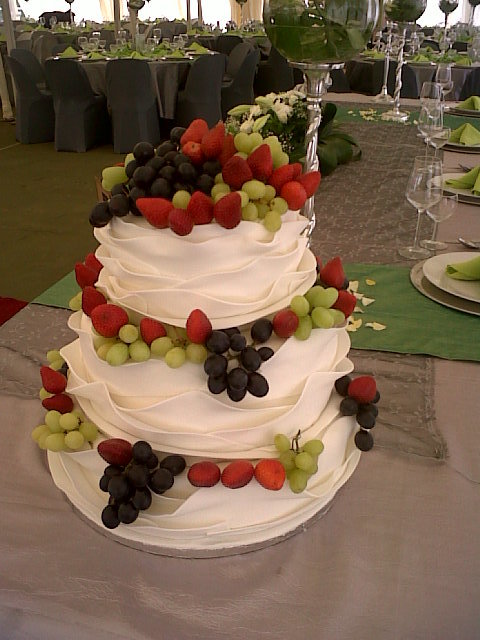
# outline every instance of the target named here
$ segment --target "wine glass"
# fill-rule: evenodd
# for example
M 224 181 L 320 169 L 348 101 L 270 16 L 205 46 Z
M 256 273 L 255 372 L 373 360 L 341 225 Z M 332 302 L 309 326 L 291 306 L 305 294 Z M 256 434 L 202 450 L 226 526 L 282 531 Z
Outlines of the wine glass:
M 78 45 L 84 53 L 86 51 L 88 42 L 88 38 L 85 36 L 79 36 L 77 40 Z
M 445 146 L 449 140 L 451 133 L 451 129 L 442 125 L 431 133 L 430 140 L 430 144 L 434 149 L 434 157 L 437 158 L 437 152 Z
M 436 82 L 424 82 L 421 89 L 420 96 L 420 101 L 423 107 L 430 109 L 435 109 L 439 108 L 441 102 L 442 96 L 442 88 L 440 84 Z
M 54 29 L 57 23 L 57 17 L 55 16 L 51 16 L 49 20 L 49 24 L 50 24 L 52 30 Z
M 441 85 L 442 99 L 444 100 L 446 95 L 453 89 L 453 84 L 451 72 L 451 64 L 443 64 L 439 63 L 436 71 L 435 78 L 435 82 Z
M 161 41 L 162 36 L 162 32 L 160 28 L 157 28 L 153 29 L 153 36 L 155 40 L 155 44 L 158 45 Z
M 419 245 L 418 238 L 422 214 L 428 209 L 441 200 L 442 194 L 442 164 L 440 160 L 429 157 L 421 156 L 415 158 L 413 167 L 407 183 L 405 195 L 408 202 L 414 206 L 417 210 L 417 222 L 413 244 L 408 246 L 399 248 L 398 251 L 401 256 L 408 259 L 423 259 L 429 257 L 431 254 L 430 250 L 424 248 Z
M 458 194 L 453 194 L 451 195 L 444 195 L 439 202 L 434 205 L 429 207 L 426 212 L 427 216 L 431 218 L 434 221 L 431 238 L 420 241 L 420 245 L 425 248 L 433 251 L 447 249 L 449 244 L 436 240 L 436 237 L 439 223 L 451 217 L 455 212 L 458 202 Z
M 39 25 L 42 27 L 46 26 L 45 25 L 45 17 L 41 16 L 40 16 L 38 20 Z
M 443 115 L 441 110 L 439 107 L 430 109 L 424 106 L 423 106 L 419 114 L 417 127 L 426 144 L 425 156 L 428 154 L 428 148 L 431 143 L 432 138 L 440 133 L 443 128 Z

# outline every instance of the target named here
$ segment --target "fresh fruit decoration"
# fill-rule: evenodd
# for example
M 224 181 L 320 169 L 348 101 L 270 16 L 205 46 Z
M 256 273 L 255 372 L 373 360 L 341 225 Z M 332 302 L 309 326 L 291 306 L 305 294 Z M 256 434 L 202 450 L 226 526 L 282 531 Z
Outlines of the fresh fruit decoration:
M 41 449 L 57 452 L 62 451 L 77 451 L 91 446 L 98 436 L 98 430 L 95 424 L 87 420 L 81 411 L 75 407 L 72 398 L 65 392 L 67 381 L 68 367 L 58 350 L 50 350 L 47 354 L 48 366 L 41 366 L 40 373 L 43 385 L 39 394 L 44 408 L 47 410 L 43 424 L 37 426 L 32 432 L 32 437 Z
M 108 505 L 102 511 L 101 518 L 104 526 L 110 529 L 116 528 L 120 523 L 131 524 L 137 519 L 140 511 L 148 509 L 152 502 L 152 492 L 161 495 L 173 486 L 175 476 L 182 472 L 186 466 L 185 460 L 182 456 L 174 454 L 167 456 L 160 461 L 149 443 L 145 441 L 138 441 L 133 445 L 124 439 L 114 438 L 100 442 L 97 447 L 98 454 L 108 463 L 99 482 L 100 489 L 109 495 Z
M 300 163 L 289 164 L 289 159 L 276 136 L 263 137 L 257 132 L 249 134 L 241 132 L 234 135 L 226 133 L 224 123 L 220 122 L 210 129 L 203 119 L 195 119 L 188 128 L 176 127 L 171 131 L 169 140 L 162 143 L 156 149 L 147 142 L 139 142 L 125 160 L 125 168 L 109 167 L 102 172 L 102 185 L 111 189 L 111 199 L 96 204 L 90 214 L 90 222 L 95 227 L 103 227 L 115 216 L 123 217 L 128 213 L 144 217 L 156 228 L 169 228 L 178 235 L 188 235 L 195 225 L 215 222 L 228 229 L 234 229 L 242 220 L 262 222 L 266 229 L 273 233 L 280 229 L 283 215 L 288 209 L 299 210 L 318 188 L 321 174 L 316 170 L 303 174 Z M 111 185 L 116 176 L 122 179 Z
M 377 389 L 375 379 L 371 376 L 360 376 L 354 379 L 347 375 L 338 379 L 335 384 L 335 389 L 343 398 L 340 404 L 340 412 L 346 416 L 356 416 L 356 420 L 361 429 L 355 434 L 355 443 L 358 449 L 362 451 L 368 451 L 373 447 L 374 441 L 370 431 L 375 425 L 378 412 L 377 404 L 380 398 L 380 394 Z
M 285 434 L 277 434 L 274 439 L 274 443 L 279 455 L 278 460 L 283 467 L 291 490 L 295 493 L 299 493 L 305 490 L 310 477 L 318 471 L 317 461 L 324 448 L 323 442 L 319 439 L 310 439 L 300 446 L 301 430 L 290 440 Z

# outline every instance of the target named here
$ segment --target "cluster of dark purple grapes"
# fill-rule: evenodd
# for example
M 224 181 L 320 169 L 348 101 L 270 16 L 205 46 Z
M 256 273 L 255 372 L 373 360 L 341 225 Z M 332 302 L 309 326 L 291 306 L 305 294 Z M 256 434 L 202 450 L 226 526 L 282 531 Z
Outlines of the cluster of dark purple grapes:
M 338 379 L 335 383 L 335 389 L 343 398 L 340 404 L 340 411 L 342 415 L 349 416 L 356 415 L 356 420 L 361 429 L 355 435 L 355 443 L 358 449 L 365 452 L 370 450 L 373 446 L 374 440 L 370 431 L 375 425 L 378 414 L 378 409 L 377 404 L 380 398 L 380 394 L 377 389 L 375 396 L 371 402 L 367 403 L 360 403 L 355 399 L 348 395 L 348 387 L 353 378 L 347 375 Z
M 256 321 L 251 328 L 250 333 L 253 343 L 247 345 L 247 338 L 236 328 L 212 331 L 205 345 L 210 354 L 205 361 L 204 369 L 208 377 L 208 387 L 211 393 L 220 395 L 225 389 L 230 399 L 236 402 L 241 401 L 245 396 L 247 392 L 256 397 L 263 397 L 269 392 L 269 386 L 266 378 L 257 371 L 263 362 L 269 359 L 275 353 L 269 346 L 256 347 L 257 344 L 265 343 L 271 336 L 273 329 L 272 322 L 265 317 Z M 231 360 L 236 360 L 237 366 L 229 367 Z
M 171 131 L 169 140 L 162 142 L 156 149 L 148 142 L 138 142 L 133 149 L 134 158 L 125 166 L 125 172 L 128 178 L 128 182 L 115 185 L 111 191 L 111 198 L 107 201 L 97 203 L 91 211 L 89 219 L 92 226 L 97 227 L 103 227 L 115 216 L 123 217 L 130 212 L 138 216 L 142 215 L 135 205 L 138 198 L 147 197 L 159 197 L 169 199 L 179 190 L 184 190 L 190 193 L 199 190 L 209 195 L 214 184 L 214 178 L 221 170 L 221 164 L 216 160 L 207 160 L 201 167 L 196 167 L 189 158 L 180 151 L 180 139 L 186 129 L 182 127 L 174 127 Z
M 152 493 L 162 494 L 174 485 L 174 477 L 183 471 L 186 465 L 184 458 L 179 455 L 169 455 L 160 461 L 149 444 L 144 441 L 138 441 L 133 445 L 132 460 L 125 466 L 110 465 L 106 467 L 99 483 L 100 489 L 109 494 L 109 502 L 102 512 L 101 517 L 103 524 L 110 529 L 116 528 L 120 523 L 129 524 L 136 520 L 140 511 L 149 509 L 152 501 Z

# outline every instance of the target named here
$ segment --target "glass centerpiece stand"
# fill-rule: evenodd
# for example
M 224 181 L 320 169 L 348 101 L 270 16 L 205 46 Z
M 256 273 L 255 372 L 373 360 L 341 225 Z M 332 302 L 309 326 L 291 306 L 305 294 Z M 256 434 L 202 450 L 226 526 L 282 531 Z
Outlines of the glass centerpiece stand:
M 427 4 L 427 0 L 386 0 L 384 7 L 385 13 L 388 19 L 397 25 L 399 36 L 397 64 L 395 79 L 394 100 L 394 105 L 392 110 L 386 112 L 383 116 L 390 120 L 400 122 L 405 122 L 408 118 L 408 113 L 400 111 L 400 96 L 402 84 L 402 72 L 404 61 L 404 54 L 405 44 L 407 40 L 407 32 L 413 28 L 416 21 L 425 11 Z
M 458 0 L 439 0 L 439 8 L 445 14 L 444 24 L 445 36 L 447 32 L 447 28 L 448 18 L 449 14 L 456 10 L 458 6 Z
M 468 2 L 471 8 L 470 19 L 469 17 L 469 22 L 468 24 L 473 27 L 474 23 L 474 18 L 476 7 L 480 4 L 480 0 L 468 0 Z
M 322 118 L 321 105 L 322 99 L 330 84 L 330 71 L 343 68 L 345 61 L 353 58 L 364 49 L 371 36 L 377 21 L 379 9 L 378 0 L 265 0 L 263 12 L 265 31 L 273 46 L 295 67 L 299 68 L 304 74 L 306 90 L 307 110 L 307 123 L 305 139 L 305 172 L 318 169 L 319 163 L 317 154 L 318 130 Z M 314 197 L 312 196 L 304 206 L 304 213 L 309 221 L 304 234 L 310 239 L 315 226 Z
M 374 102 L 382 104 L 393 104 L 393 97 L 388 94 L 388 77 L 390 62 L 390 58 L 392 51 L 392 44 L 394 23 L 387 21 L 386 26 L 387 27 L 386 42 L 384 52 L 384 59 L 383 82 L 380 92 L 374 97 Z

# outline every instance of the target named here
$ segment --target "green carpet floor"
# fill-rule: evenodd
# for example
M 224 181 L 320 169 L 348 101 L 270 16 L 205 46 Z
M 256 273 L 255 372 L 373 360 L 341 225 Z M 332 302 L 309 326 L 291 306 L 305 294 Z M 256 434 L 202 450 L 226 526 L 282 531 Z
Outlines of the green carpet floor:
M 30 301 L 72 270 L 72 266 L 96 246 L 88 219 L 89 213 L 96 200 L 94 175 L 100 175 L 103 168 L 124 159 L 113 151 L 112 145 L 92 149 L 85 153 L 56 152 L 53 143 L 22 145 L 15 141 L 15 125 L 0 120 L 0 296 L 17 298 Z

